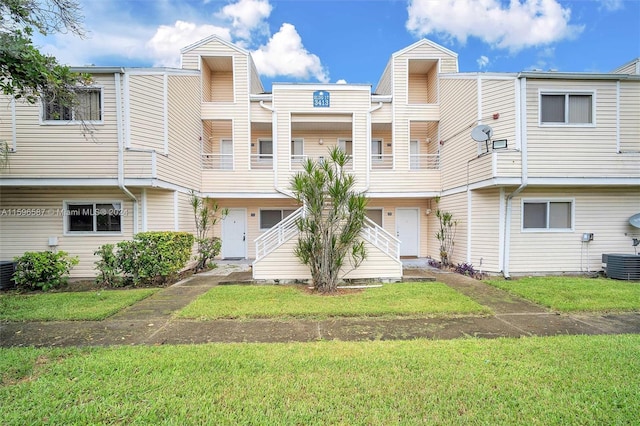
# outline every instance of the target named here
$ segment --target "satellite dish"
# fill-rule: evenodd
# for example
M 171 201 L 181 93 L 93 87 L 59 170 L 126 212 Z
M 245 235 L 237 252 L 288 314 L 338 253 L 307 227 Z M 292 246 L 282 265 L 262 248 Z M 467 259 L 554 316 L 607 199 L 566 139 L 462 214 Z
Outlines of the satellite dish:
M 640 228 L 640 213 L 637 213 L 629 218 L 629 222 L 633 227 Z
M 478 142 L 483 142 L 491 139 L 493 131 L 491 127 L 487 125 L 479 125 L 474 128 L 471 133 L 471 137 Z

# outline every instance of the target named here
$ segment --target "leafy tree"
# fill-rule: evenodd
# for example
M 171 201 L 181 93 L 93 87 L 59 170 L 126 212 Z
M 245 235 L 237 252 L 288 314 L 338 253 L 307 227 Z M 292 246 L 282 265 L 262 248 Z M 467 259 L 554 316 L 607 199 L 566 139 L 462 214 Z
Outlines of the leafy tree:
M 196 272 L 206 269 L 210 260 L 220 253 L 221 246 L 221 242 L 220 238 L 209 235 L 211 229 L 220 219 L 225 217 L 228 213 L 228 209 L 221 209 L 216 201 L 209 198 L 199 198 L 192 190 L 190 199 L 195 221 L 196 229 L 197 257 Z
M 12 96 L 17 99 L 23 98 L 32 103 L 36 102 L 42 93 L 46 93 L 57 97 L 63 102 L 73 97 L 73 87 L 84 78 L 71 72 L 68 67 L 60 65 L 54 57 L 40 53 L 31 41 L 35 30 L 46 36 L 56 32 L 70 32 L 83 37 L 84 32 L 80 24 L 81 17 L 79 3 L 75 0 L 0 0 L 0 89 L 4 94 Z
M 314 288 L 322 293 L 335 292 L 340 278 L 340 272 L 349 254 L 354 267 L 358 267 L 366 257 L 364 243 L 359 236 L 364 224 L 367 199 L 363 193 L 354 192 L 355 177 L 345 172 L 345 166 L 350 159 L 341 148 L 335 147 L 329 151 L 329 159 L 324 161 L 307 160 L 303 165 L 304 170 L 293 177 L 291 186 L 296 199 L 305 206 L 306 214 L 297 221 L 300 234 L 294 254 L 310 268 Z
M 436 233 L 436 237 L 440 244 L 440 253 L 441 263 L 443 267 L 451 265 L 451 257 L 452 259 L 455 243 L 455 238 L 457 226 L 457 220 L 453 220 L 453 214 L 450 212 L 443 211 L 438 207 L 436 210 L 436 216 L 439 221 L 439 229 Z M 436 197 L 435 200 L 439 207 L 440 197 Z
M 86 85 L 90 80 L 89 76 L 70 72 L 69 67 L 60 65 L 54 57 L 43 54 L 33 45 L 32 38 L 35 31 L 47 35 L 58 32 L 63 33 L 69 32 L 84 37 L 84 31 L 81 26 L 80 4 L 75 0 L 0 0 L 0 93 L 24 100 L 33 104 L 43 95 L 61 105 L 72 107 L 78 103 L 73 89 L 79 85 Z M 6 142 L 0 142 L 0 169 L 8 168 L 10 147 Z M 84 135 L 91 133 L 80 116 Z

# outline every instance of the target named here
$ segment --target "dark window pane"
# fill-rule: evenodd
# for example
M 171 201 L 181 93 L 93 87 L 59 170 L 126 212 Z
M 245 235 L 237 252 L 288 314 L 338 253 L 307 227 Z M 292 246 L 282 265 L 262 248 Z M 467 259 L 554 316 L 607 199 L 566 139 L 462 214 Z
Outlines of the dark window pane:
M 565 94 L 561 95 L 541 95 L 541 123 L 565 123 Z
M 260 229 L 268 229 L 274 226 L 282 220 L 282 210 L 261 210 L 260 215 Z
M 546 221 L 547 207 L 547 202 L 539 203 L 530 203 L 524 203 L 523 222 L 523 229 L 543 229 L 547 227 Z
M 68 230 L 71 232 L 93 232 L 93 204 L 69 204 L 67 213 L 68 223 Z
M 365 213 L 368 218 L 378 225 L 382 227 L 382 209 L 367 209 Z
M 96 204 L 96 213 L 97 231 L 102 232 L 117 232 L 121 231 L 121 207 L 120 203 L 113 203 L 111 204 Z

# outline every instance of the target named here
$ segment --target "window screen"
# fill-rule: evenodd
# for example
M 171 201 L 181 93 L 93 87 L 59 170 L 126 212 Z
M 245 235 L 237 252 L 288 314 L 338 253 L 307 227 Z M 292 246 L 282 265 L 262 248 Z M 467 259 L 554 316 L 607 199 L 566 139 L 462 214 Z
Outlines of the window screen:
M 540 230 L 551 229 L 572 229 L 572 202 L 568 201 L 543 201 L 537 202 L 529 201 L 525 201 L 523 205 L 523 229 L 536 229 Z

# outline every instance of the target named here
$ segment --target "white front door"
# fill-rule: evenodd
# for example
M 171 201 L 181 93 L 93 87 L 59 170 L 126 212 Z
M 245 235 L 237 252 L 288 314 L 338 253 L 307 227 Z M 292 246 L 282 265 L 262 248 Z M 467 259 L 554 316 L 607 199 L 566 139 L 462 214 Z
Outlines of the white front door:
M 246 209 L 229 209 L 227 215 L 222 222 L 222 257 L 226 259 L 233 258 L 246 258 Z
M 396 211 L 396 224 L 397 238 L 401 241 L 400 246 L 400 256 L 419 256 L 419 209 L 415 208 L 398 208 Z

